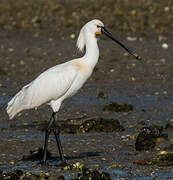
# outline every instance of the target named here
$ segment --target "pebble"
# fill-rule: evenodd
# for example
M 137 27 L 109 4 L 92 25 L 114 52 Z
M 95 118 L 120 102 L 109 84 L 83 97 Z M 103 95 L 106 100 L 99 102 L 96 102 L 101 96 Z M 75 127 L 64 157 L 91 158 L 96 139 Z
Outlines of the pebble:
M 135 77 L 132 77 L 132 81 L 135 81 Z
M 166 151 L 162 151 L 158 154 L 163 155 L 167 155 L 169 153 Z
M 71 34 L 70 37 L 72 39 L 76 38 L 75 37 L 75 34 Z
M 168 44 L 167 43 L 163 43 L 162 46 L 162 48 L 167 49 L 168 49 Z
M 163 94 L 167 94 L 167 91 L 163 91 Z
M 113 165 L 109 166 L 109 168 L 120 168 L 122 166 L 118 164 L 111 164 Z
M 20 65 L 24 65 L 26 63 L 22 60 L 20 60 Z
M 137 137 L 132 135 L 130 136 L 129 137 L 130 140 L 135 140 L 136 138 Z
M 14 165 L 16 163 L 13 161 L 8 162 L 12 165 Z
M 44 52 L 43 55 L 47 56 L 48 55 L 47 52 Z
M 8 52 L 13 52 L 15 50 L 12 48 L 7 49 L 10 51 Z
M 137 37 L 127 37 L 127 40 L 130 41 L 136 41 L 137 39 Z
M 33 34 L 34 39 L 35 38 L 39 37 L 39 33 L 34 33 L 36 34 Z
M 129 56 L 129 53 L 126 52 L 122 55 L 125 56 Z
M 163 57 L 160 61 L 163 63 L 167 62 L 166 61 L 165 57 L 164 59 Z
M 32 19 L 32 23 L 39 23 L 41 21 L 39 17 L 37 16 L 36 16 Z
M 11 64 L 11 67 L 15 67 L 15 64 Z
M 167 5 L 164 9 L 165 12 L 168 12 L 170 9 L 169 5 L 168 7 Z
M 160 35 L 158 37 L 158 41 L 166 41 L 167 39 L 167 37 Z

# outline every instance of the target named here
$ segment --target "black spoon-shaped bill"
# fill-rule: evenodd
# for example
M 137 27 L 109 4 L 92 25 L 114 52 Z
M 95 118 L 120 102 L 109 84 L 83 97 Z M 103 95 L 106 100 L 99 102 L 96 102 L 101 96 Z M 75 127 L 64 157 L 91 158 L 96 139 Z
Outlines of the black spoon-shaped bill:
M 133 55 L 136 59 L 141 60 L 141 57 L 136 53 L 135 53 L 126 46 L 119 41 L 115 38 L 112 36 L 112 34 L 107 31 L 105 27 L 101 27 L 101 32 L 103 33 L 111 39 L 117 43 L 126 50 L 129 54 Z

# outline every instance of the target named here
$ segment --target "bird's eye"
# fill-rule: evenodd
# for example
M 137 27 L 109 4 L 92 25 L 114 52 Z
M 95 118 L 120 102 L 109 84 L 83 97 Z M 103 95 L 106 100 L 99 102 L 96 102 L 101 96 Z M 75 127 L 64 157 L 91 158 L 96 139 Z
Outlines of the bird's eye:
M 97 28 L 100 28 L 102 26 L 97 25 Z

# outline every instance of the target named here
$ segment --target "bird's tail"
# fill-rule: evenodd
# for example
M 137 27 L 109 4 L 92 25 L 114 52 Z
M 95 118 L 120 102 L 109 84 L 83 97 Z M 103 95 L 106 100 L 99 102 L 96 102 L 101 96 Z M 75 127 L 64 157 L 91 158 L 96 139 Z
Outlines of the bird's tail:
M 27 89 L 29 85 L 27 85 L 20 90 L 22 91 L 20 91 L 10 100 L 6 109 L 6 110 L 8 114 L 10 119 L 11 119 L 18 113 L 24 109 L 26 108 L 24 108 L 25 104 L 24 101 L 26 93 L 26 89 Z

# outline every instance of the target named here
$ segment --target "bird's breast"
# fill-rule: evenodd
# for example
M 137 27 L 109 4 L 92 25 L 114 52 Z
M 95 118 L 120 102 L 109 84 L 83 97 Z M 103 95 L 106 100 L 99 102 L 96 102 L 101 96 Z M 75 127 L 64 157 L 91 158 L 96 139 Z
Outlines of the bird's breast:
M 87 63 L 83 62 L 75 62 L 75 66 L 78 72 L 78 78 L 80 78 L 82 82 L 83 80 L 85 82 L 91 75 L 93 71 L 93 68 L 89 66 L 88 65 Z
M 86 63 L 82 62 L 75 62 L 75 66 L 79 73 L 87 73 L 91 70 L 90 69 Z

